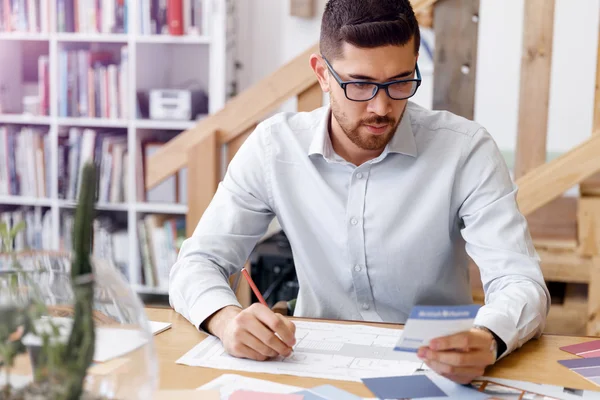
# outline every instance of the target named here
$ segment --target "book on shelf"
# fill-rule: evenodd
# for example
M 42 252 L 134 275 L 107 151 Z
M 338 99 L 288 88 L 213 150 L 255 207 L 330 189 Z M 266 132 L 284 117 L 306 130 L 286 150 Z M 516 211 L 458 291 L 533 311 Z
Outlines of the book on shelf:
M 57 20 L 57 28 L 58 32 L 84 33 L 87 34 L 121 34 L 128 33 L 129 28 L 127 15 L 128 11 L 128 0 L 56 0 Z
M 128 118 L 129 112 L 127 97 L 129 88 L 128 67 L 129 63 L 127 46 L 121 46 L 119 57 L 111 51 L 69 50 L 61 49 L 59 55 L 59 114 L 63 117 L 78 117 L 115 119 L 120 118 Z
M 0 0 L 0 32 L 46 33 L 49 33 L 50 21 L 50 0 Z
M 182 242 L 185 238 L 185 217 L 177 217 L 153 214 L 148 214 L 138 221 L 138 237 L 139 247 L 142 263 L 142 283 L 146 286 L 167 289 L 168 287 L 170 269 L 175 264 Z
M 128 201 L 127 188 L 127 138 L 125 133 L 111 130 L 97 130 L 86 128 L 71 127 L 67 130 L 59 130 L 58 141 L 58 198 L 69 200 L 76 200 L 79 192 L 81 172 L 86 162 L 94 162 L 98 166 L 99 176 L 99 184 L 98 203 L 120 203 Z
M 137 198 L 146 202 L 154 203 L 183 204 L 187 204 L 187 168 L 184 168 L 149 190 L 145 190 L 146 163 L 148 158 L 159 150 L 165 143 L 151 138 L 145 140 L 137 138 L 137 155 L 136 176 L 141 178 L 136 181 Z
M 147 35 L 163 34 L 176 36 L 187 35 L 201 35 L 205 34 L 203 23 L 205 0 L 140 0 L 139 4 L 139 20 L 140 34 Z
M 50 170 L 50 137 L 46 130 L 26 126 L 20 127 L 9 125 L 0 127 L 0 195 L 21 196 L 44 198 L 50 197 Z
M 9 231 L 14 227 L 23 222 L 25 223 L 25 228 L 17 234 L 13 243 L 13 251 L 20 252 L 30 250 L 51 250 L 53 245 L 52 240 L 52 228 L 51 213 L 48 209 L 44 210 L 40 207 L 23 207 L 17 210 L 0 212 L 0 223 L 5 225 Z
M 113 262 L 116 268 L 129 280 L 129 261 L 128 257 L 129 241 L 127 229 L 125 229 L 112 219 L 105 216 L 99 216 L 94 219 L 93 228 L 92 256 L 99 259 L 109 260 Z M 61 232 L 60 249 L 68 252 L 72 251 L 73 245 L 73 239 L 72 235 L 74 220 L 74 216 L 72 212 L 66 212 L 61 215 L 60 228 Z

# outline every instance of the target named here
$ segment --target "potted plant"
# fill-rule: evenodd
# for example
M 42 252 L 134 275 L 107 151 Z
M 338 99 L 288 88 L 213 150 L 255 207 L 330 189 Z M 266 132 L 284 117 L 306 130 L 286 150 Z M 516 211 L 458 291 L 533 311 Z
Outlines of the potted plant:
M 23 269 L 16 257 L 12 257 L 12 267 L 2 273 L 3 296 L 0 300 L 0 365 L 6 377 L 4 387 L 0 387 L 0 400 L 46 399 L 57 400 L 96 399 L 104 398 L 84 393 L 84 380 L 93 359 L 95 346 L 95 333 L 93 315 L 94 289 L 94 274 L 90 259 L 95 207 L 96 181 L 97 177 L 95 165 L 89 162 L 84 168 L 81 179 L 81 188 L 77 206 L 73 233 L 74 245 L 71 267 L 71 286 L 74 296 L 74 311 L 71 329 L 67 336 L 53 320 L 42 320 L 42 316 L 47 314 L 46 305 L 37 297 L 38 289 L 34 278 L 35 274 Z M 26 351 L 30 352 L 34 372 L 32 381 L 23 387 L 13 388 L 10 383 L 10 371 L 19 355 L 23 355 Z M 12 252 L 12 240 L 23 226 L 18 226 L 9 232 L 5 227 L 2 231 L 5 252 Z M 39 342 L 27 346 L 27 337 L 39 338 Z

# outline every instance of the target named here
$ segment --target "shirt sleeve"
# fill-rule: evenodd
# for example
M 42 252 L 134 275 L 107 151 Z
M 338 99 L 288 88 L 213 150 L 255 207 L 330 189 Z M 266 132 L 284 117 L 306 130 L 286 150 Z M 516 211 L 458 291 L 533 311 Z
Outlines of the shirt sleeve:
M 459 208 L 459 217 L 467 252 L 480 269 L 485 296 L 485 303 L 476 317 L 475 324 L 487 327 L 505 342 L 507 349 L 501 357 L 511 352 L 529 340 L 542 334 L 550 304 L 550 296 L 541 271 L 539 257 L 535 251 L 526 220 L 519 210 L 516 199 L 517 187 L 511 177 L 506 164 L 492 137 L 485 129 L 481 128 L 470 140 L 465 149 L 463 165 L 457 176 L 457 194 L 462 203 Z
M 184 241 L 177 259 L 170 272 L 169 287 L 169 295 L 171 306 L 198 328 L 213 313 L 228 305 L 240 305 L 227 279 L 242 268 L 253 248 L 264 234 L 274 216 L 270 200 L 269 177 L 264 166 L 264 160 L 268 156 L 269 148 L 265 132 L 268 128 L 261 124 L 246 140 L 230 163 L 224 178 L 219 184 L 216 193 L 195 229 L 192 236 Z

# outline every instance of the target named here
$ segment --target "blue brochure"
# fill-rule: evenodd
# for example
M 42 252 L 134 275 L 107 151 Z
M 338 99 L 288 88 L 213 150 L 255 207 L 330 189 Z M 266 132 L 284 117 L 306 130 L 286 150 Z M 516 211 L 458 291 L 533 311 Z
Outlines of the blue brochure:
M 420 347 L 429 345 L 430 340 L 439 337 L 447 336 L 471 329 L 475 318 L 480 307 L 479 305 L 465 305 L 461 306 L 414 306 L 408 319 L 405 325 L 403 332 L 394 349 L 398 351 L 416 352 Z

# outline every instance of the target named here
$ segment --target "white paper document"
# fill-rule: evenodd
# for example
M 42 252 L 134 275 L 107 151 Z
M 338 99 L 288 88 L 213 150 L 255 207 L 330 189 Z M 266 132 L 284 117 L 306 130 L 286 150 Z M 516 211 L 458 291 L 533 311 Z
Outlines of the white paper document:
M 96 362 L 105 362 L 129 353 L 139 348 L 148 342 L 145 336 L 145 333 L 137 329 L 129 329 L 119 328 L 117 324 L 115 327 L 101 326 L 95 326 L 95 350 L 93 360 Z M 70 335 L 73 320 L 69 318 L 59 317 L 53 317 L 51 318 L 43 318 L 35 322 L 37 333 L 51 333 L 53 328 L 58 329 L 58 334 L 56 338 L 59 342 L 66 343 Z M 27 346 L 42 346 L 42 338 L 29 332 L 23 339 L 23 343 Z
M 170 323 L 154 321 L 149 321 L 150 328 L 154 336 L 170 328 L 173 325 Z
M 220 393 L 220 400 L 228 400 L 230 395 L 235 392 L 241 390 L 250 390 L 258 392 L 269 393 L 290 394 L 304 389 L 302 388 L 259 379 L 251 378 L 233 374 L 225 374 L 196 389 L 198 390 L 218 390 Z
M 208 337 L 179 359 L 177 363 L 181 364 L 222 369 L 323 378 L 337 380 L 358 381 L 362 378 L 387 376 L 410 375 L 422 367 L 423 363 L 413 353 L 394 352 L 394 346 L 403 331 L 399 329 L 380 328 L 362 325 L 354 325 L 301 321 L 294 321 L 296 328 L 296 342 L 293 353 L 288 357 L 279 356 L 267 361 L 257 361 L 232 357 L 226 353 L 219 339 L 213 336 Z

